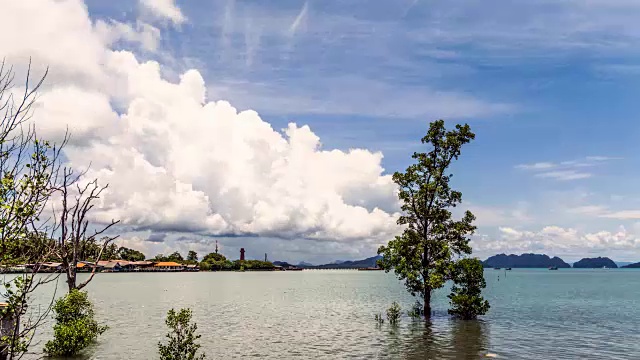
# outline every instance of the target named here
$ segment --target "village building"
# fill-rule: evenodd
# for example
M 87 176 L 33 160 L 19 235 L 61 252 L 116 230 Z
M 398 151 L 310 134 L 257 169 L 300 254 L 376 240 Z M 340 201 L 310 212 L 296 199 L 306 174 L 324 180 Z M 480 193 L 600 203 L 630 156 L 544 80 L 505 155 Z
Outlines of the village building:
M 185 267 L 181 264 L 174 262 L 170 261 L 168 262 L 159 262 L 155 263 L 153 267 L 155 271 L 183 271 Z

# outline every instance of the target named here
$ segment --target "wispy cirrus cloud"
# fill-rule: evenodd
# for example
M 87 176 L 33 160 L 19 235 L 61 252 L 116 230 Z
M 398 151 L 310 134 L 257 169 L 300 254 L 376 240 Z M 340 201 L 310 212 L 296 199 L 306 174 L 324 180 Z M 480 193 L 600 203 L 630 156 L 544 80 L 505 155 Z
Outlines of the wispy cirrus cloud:
M 516 169 L 527 171 L 533 173 L 534 177 L 552 179 L 560 181 L 567 181 L 585 179 L 593 177 L 594 171 L 587 171 L 586 169 L 609 161 L 622 159 L 618 157 L 602 156 L 587 156 L 580 159 L 558 162 L 540 162 L 529 164 L 520 164 L 515 166 Z
M 537 162 L 539 163 L 528 164 L 524 164 L 516 165 L 517 170 L 518 169 L 529 170 L 544 170 L 554 168 L 558 165 L 557 164 L 550 162 Z
M 180 8 L 176 6 L 174 0 L 139 0 L 140 5 L 144 10 L 148 12 L 155 17 L 161 19 L 166 19 L 178 25 L 184 23 L 187 19 L 182 12 Z
M 568 181 L 573 180 L 584 179 L 592 177 L 593 175 L 592 173 L 576 171 L 577 170 L 559 170 L 557 171 L 551 171 L 535 174 L 536 177 L 543 178 L 548 178 L 563 181 Z

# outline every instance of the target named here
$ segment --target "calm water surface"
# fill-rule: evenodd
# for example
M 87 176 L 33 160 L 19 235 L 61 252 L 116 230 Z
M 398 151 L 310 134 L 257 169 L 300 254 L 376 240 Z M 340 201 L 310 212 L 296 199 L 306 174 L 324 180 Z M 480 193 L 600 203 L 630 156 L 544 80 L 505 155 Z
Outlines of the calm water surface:
M 413 322 L 406 315 L 397 329 L 384 325 L 380 327 L 373 321 L 374 314 L 383 311 L 395 300 L 407 310 L 414 301 L 393 275 L 381 272 L 335 271 L 215 273 L 149 273 L 99 274 L 87 289 L 95 302 L 98 317 L 111 327 L 87 354 L 86 359 L 156 359 L 157 343 L 166 333 L 164 318 L 169 308 L 191 307 L 200 332 L 202 347 L 210 359 L 266 358 L 271 359 L 478 359 L 490 352 L 503 359 L 640 359 L 640 270 L 562 270 L 557 271 L 516 269 L 509 272 L 486 269 L 487 287 L 485 295 L 491 303 L 491 312 L 480 321 L 468 322 L 451 320 L 447 315 L 447 290 L 437 292 L 434 297 L 436 314 L 431 323 Z M 40 340 L 50 337 L 51 329 L 38 336 Z

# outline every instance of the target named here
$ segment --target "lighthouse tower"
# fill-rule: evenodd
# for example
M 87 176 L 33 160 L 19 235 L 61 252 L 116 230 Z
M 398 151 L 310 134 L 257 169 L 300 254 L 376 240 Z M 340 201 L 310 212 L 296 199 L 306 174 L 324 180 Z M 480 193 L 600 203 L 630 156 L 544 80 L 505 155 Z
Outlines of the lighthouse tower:
M 245 250 L 246 249 L 242 248 L 240 250 L 240 259 L 241 261 L 245 260 Z

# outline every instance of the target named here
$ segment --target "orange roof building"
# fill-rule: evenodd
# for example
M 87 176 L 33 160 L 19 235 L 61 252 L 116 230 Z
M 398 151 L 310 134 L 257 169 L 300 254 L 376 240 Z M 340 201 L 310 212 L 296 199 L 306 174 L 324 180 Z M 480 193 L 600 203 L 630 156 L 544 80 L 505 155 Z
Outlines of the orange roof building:
M 156 267 L 182 267 L 182 265 L 178 263 L 174 262 L 159 262 L 154 265 Z

